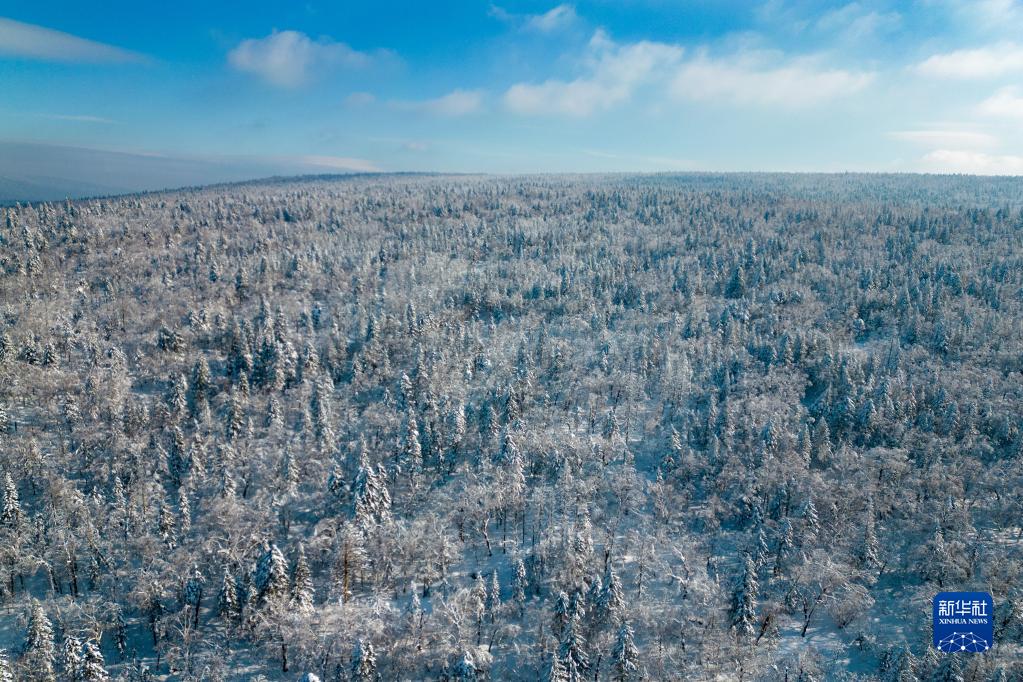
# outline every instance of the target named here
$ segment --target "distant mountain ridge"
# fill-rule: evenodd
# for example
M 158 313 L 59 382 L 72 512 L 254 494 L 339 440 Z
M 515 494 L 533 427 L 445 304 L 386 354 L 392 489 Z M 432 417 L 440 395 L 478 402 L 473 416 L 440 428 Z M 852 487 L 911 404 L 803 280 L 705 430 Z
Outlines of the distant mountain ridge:
M 322 163 L 304 161 L 302 157 L 268 158 L 256 157 L 194 157 L 112 151 L 70 146 L 19 142 L 0 141 L 0 206 L 19 202 L 48 201 L 160 190 L 250 180 L 275 176 L 333 173 L 342 174 L 351 171 L 366 171 L 358 167 L 326 166 Z

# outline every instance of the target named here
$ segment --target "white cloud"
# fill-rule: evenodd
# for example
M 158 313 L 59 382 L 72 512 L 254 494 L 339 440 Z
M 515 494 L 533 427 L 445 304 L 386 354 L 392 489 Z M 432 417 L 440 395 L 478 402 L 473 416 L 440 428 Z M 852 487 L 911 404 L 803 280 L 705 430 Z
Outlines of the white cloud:
M 856 93 L 869 85 L 874 79 L 874 73 L 822 68 L 812 58 L 803 58 L 776 65 L 770 64 L 764 53 L 745 53 L 726 59 L 715 59 L 703 54 L 682 66 L 671 83 L 670 89 L 673 95 L 680 98 L 700 100 L 724 100 L 739 104 L 765 105 L 792 108 L 806 106 Z
M 491 4 L 489 14 L 501 21 L 522 30 L 543 33 L 553 33 L 570 27 L 576 23 L 579 18 L 573 6 L 569 4 L 560 4 L 541 14 L 519 14 L 510 12 L 497 5 Z
M 380 168 L 375 163 L 364 159 L 323 155 L 301 155 L 293 157 L 280 157 L 281 161 L 338 170 L 343 170 L 361 172 L 379 172 Z
M 479 90 L 469 90 L 457 89 L 449 93 L 434 99 L 415 102 L 396 102 L 395 104 L 400 108 L 417 110 L 441 116 L 462 116 L 479 112 L 483 106 L 483 92 Z
M 316 70 L 334 66 L 361 67 L 368 65 L 372 59 L 370 55 L 354 50 L 346 44 L 325 39 L 314 41 L 303 33 L 289 30 L 275 31 L 265 38 L 244 40 L 228 53 L 228 61 L 236 69 L 259 76 L 271 84 L 280 87 L 297 87 L 306 84 Z
M 1023 119 L 1023 96 L 1016 87 L 1007 87 L 1001 89 L 978 105 L 979 113 L 990 116 Z
M 376 101 L 376 96 L 369 92 L 352 92 L 345 99 L 345 104 L 349 106 L 366 106 L 372 104 Z
M 518 114 L 555 114 L 582 117 L 629 101 L 637 89 L 644 85 L 659 84 L 674 98 L 707 101 L 723 100 L 732 103 L 794 108 L 854 94 L 868 86 L 875 78 L 875 73 L 822 67 L 816 57 L 786 59 L 779 53 L 742 50 L 726 58 L 711 58 L 704 49 L 691 59 L 683 60 L 684 48 L 678 45 L 646 41 L 624 44 L 615 43 L 601 30 L 592 37 L 584 63 L 587 73 L 573 80 L 550 79 L 541 83 L 518 83 L 508 89 L 502 98 L 507 109 Z
M 998 141 L 994 136 L 981 132 L 957 130 L 927 129 L 929 130 L 918 130 L 896 131 L 889 134 L 893 138 L 922 145 L 931 148 L 973 149 L 980 148 L 988 148 L 996 145 Z
M 917 65 L 915 70 L 927 76 L 965 79 L 982 78 L 991 78 L 1023 71 L 1023 46 L 1010 42 L 1004 42 L 996 45 L 973 49 L 966 49 L 933 55 Z
M 573 6 L 566 4 L 561 4 L 542 14 L 529 16 L 525 24 L 525 28 L 543 33 L 550 33 L 567 27 L 573 24 L 577 21 L 578 17 Z
M 921 160 L 922 170 L 938 173 L 960 173 L 980 175 L 1023 175 L 1023 156 L 1007 155 L 993 155 L 981 152 L 958 150 L 939 149 L 926 154 Z
M 672 157 L 626 154 L 622 154 L 599 150 L 587 149 L 582 151 L 587 156 L 613 162 L 622 162 L 622 168 L 633 169 L 641 168 L 645 171 L 684 171 L 697 169 L 698 165 L 694 160 Z
M 819 18 L 816 25 L 818 29 L 826 31 L 838 31 L 847 38 L 854 39 L 862 39 L 878 33 L 892 30 L 898 27 L 902 18 L 898 12 L 881 13 L 865 8 L 858 2 L 853 2 L 831 11 Z
M 20 22 L 0 17 L 0 54 L 25 58 L 57 61 L 99 63 L 121 63 L 146 61 L 146 56 L 131 51 L 39 26 Z
M 43 118 L 53 120 L 88 123 L 109 124 L 116 123 L 111 119 L 89 115 L 45 114 L 38 114 Z
M 1001 33 L 1010 35 L 1017 34 L 1023 26 L 1023 4 L 1018 0 L 944 0 L 944 4 L 949 6 L 962 24 L 973 26 L 985 32 Z
M 505 92 L 503 99 L 505 106 L 515 113 L 532 115 L 551 114 L 581 117 L 613 107 L 629 100 L 639 86 L 663 74 L 667 68 L 678 63 L 683 55 L 683 48 L 669 44 L 647 41 L 621 45 L 615 43 L 602 31 L 597 31 L 591 40 L 585 62 L 586 75 L 570 81 L 551 79 L 539 84 L 519 83 L 512 86 Z

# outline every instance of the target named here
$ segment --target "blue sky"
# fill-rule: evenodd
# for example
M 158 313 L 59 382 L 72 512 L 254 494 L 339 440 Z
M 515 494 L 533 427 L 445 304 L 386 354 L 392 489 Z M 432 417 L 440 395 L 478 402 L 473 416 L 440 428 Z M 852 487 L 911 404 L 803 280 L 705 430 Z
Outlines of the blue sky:
M 568 4 L 537 2 L 213 2 L 140 3 L 115 1 L 101 2 L 0 3 L 0 151 L 45 144 L 54 159 L 62 148 L 75 150 L 60 172 L 75 174 L 83 149 L 103 155 L 110 187 L 116 185 L 118 160 L 132 155 L 157 168 L 163 161 L 193 164 L 196 183 L 262 172 L 333 172 L 345 170 L 507 172 L 749 170 L 818 171 L 921 171 L 1023 174 L 1023 0 L 922 0 L 918 2 L 877 2 L 601 0 Z M 0 159 L 0 175 L 14 180 L 20 171 Z M 36 176 L 57 173 L 39 157 Z

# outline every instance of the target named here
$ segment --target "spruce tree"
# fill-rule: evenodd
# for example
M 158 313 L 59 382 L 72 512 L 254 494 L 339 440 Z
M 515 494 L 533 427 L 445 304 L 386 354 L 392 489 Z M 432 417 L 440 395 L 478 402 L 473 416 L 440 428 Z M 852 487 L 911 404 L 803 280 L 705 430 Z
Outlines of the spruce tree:
M 814 435 L 813 446 L 811 456 L 811 461 L 817 468 L 826 468 L 830 465 L 832 458 L 832 449 L 830 429 L 826 420 L 821 418 Z
M 291 600 L 293 607 L 301 613 L 307 613 L 312 610 L 314 599 L 314 589 L 311 570 L 307 562 L 303 545 L 300 542 L 292 575 L 292 585 Z
M 55 647 L 52 626 L 41 605 L 37 600 L 33 599 L 28 623 L 26 641 L 23 649 L 22 660 L 29 679 L 35 682 L 52 682 L 56 679 L 54 670 L 55 658 Z
M 741 637 L 752 637 L 755 633 L 756 612 L 759 589 L 756 573 L 756 568 L 751 556 L 747 553 L 744 557 L 743 564 L 743 575 L 733 595 L 732 606 L 732 629 Z
M 563 591 L 559 591 L 553 610 L 553 619 L 552 630 L 556 636 L 561 637 L 567 625 L 570 616 L 569 611 L 569 596 Z
M 569 675 L 561 659 L 555 651 L 550 656 L 546 667 L 543 672 L 542 682 L 569 682 Z
M 332 419 L 329 401 L 331 395 L 326 378 L 316 383 L 311 399 L 310 410 L 314 435 L 317 445 L 321 450 L 334 440 L 334 433 L 331 423 Z
M 400 460 L 401 468 L 412 482 L 422 470 L 423 460 L 422 449 L 418 424 L 413 408 L 409 407 L 406 415 Z
M 209 399 L 212 388 L 211 374 L 205 355 L 201 355 L 193 367 L 191 389 L 191 412 L 192 416 L 202 422 L 201 416 L 209 411 Z
M 875 529 L 875 513 L 873 499 L 869 497 L 864 515 L 864 532 L 861 544 L 857 548 L 856 555 L 857 561 L 860 567 L 866 569 L 872 569 L 880 566 L 879 555 L 879 547 Z
M 204 589 L 205 579 L 197 565 L 194 565 L 190 575 L 185 582 L 183 600 L 185 604 L 193 608 L 193 625 L 198 625 L 198 620 Z
M 83 678 L 83 659 L 82 642 L 75 635 L 68 634 L 65 637 L 62 649 L 61 660 L 63 671 L 63 677 L 70 682 L 82 682 Z
M 289 582 L 287 563 L 279 548 L 274 544 L 264 543 L 264 550 L 256 566 L 253 584 L 259 604 L 276 603 L 288 594 Z
M 360 638 L 356 641 L 351 658 L 351 678 L 352 682 L 376 682 L 379 678 L 376 669 L 376 657 L 372 643 L 367 642 Z
M 804 528 L 804 544 L 811 544 L 820 532 L 820 524 L 818 512 L 811 496 L 805 504 L 802 515 Z
M 239 600 L 235 585 L 235 581 L 225 566 L 223 574 L 221 587 L 218 594 L 216 615 L 221 618 L 227 619 L 231 619 L 236 617 L 239 611 Z
M 0 649 L 0 682 L 15 682 L 13 669 L 6 650 L 4 649 Z
M 589 657 L 585 650 L 586 644 L 581 617 L 578 613 L 569 619 L 562 636 L 559 649 L 559 655 L 569 674 L 569 679 L 579 679 L 590 667 Z
M 624 621 L 619 628 L 616 640 L 611 653 L 612 659 L 612 679 L 616 682 L 626 682 L 640 678 L 638 667 L 639 653 L 634 642 L 634 631 L 628 622 Z
M 478 676 L 476 665 L 470 653 L 471 652 L 465 651 L 453 671 L 452 679 L 456 682 L 477 682 Z
M 81 678 L 82 682 L 109 682 L 110 678 L 105 666 L 105 663 L 99 647 L 95 642 L 87 639 L 82 646 L 82 674 Z
M 609 561 L 606 568 L 601 590 L 598 599 L 598 620 L 605 625 L 616 625 L 624 618 L 626 607 L 623 588 L 621 582 L 613 568 L 613 564 Z
M 725 297 L 735 299 L 743 297 L 746 292 L 746 280 L 744 271 L 742 267 L 737 265 L 734 269 L 725 289 Z
M 931 677 L 931 682 L 965 682 L 964 666 L 959 653 L 946 653 Z
M 900 647 L 895 652 L 893 656 L 889 658 L 886 669 L 882 677 L 883 682 L 916 682 L 917 678 L 916 671 L 916 662 L 914 657 L 908 647 Z
M 483 620 L 486 614 L 486 607 L 487 593 L 485 581 L 481 573 L 477 573 L 472 587 L 470 590 L 470 607 L 477 626 L 477 646 L 481 641 Z
M 501 605 L 500 588 L 498 573 L 495 569 L 491 575 L 491 584 L 487 594 L 487 601 L 486 608 L 490 621 L 494 622 L 498 614 Z
M 513 586 L 513 598 L 519 610 L 519 616 L 523 618 L 526 599 L 526 591 L 528 584 L 525 563 L 520 557 L 516 563 L 515 576 Z
M 0 526 L 16 529 L 20 526 L 24 516 L 21 506 L 17 488 L 9 472 L 5 472 L 0 490 Z

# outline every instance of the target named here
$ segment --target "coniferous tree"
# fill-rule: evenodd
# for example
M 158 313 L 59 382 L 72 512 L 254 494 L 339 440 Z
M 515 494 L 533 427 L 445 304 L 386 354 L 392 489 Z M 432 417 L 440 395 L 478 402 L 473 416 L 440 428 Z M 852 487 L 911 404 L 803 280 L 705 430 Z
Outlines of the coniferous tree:
M 225 566 L 223 574 L 221 586 L 218 594 L 216 615 L 221 618 L 228 619 L 232 619 L 236 617 L 240 610 L 240 604 L 234 580 Z
M 626 620 L 620 625 L 614 646 L 611 653 L 612 659 L 612 679 L 616 682 L 625 682 L 640 678 L 638 666 L 639 660 L 639 653 L 634 642 L 634 631 Z
M 613 568 L 613 564 L 609 561 L 606 568 L 597 605 L 598 612 L 597 617 L 600 622 L 609 626 L 616 625 L 624 618 L 626 606 L 623 588 L 621 582 Z
M 543 672 L 543 682 L 570 682 L 571 679 L 560 657 L 557 653 L 552 653 Z
M 581 614 L 577 613 L 569 619 L 561 638 L 559 649 L 559 655 L 568 674 L 568 678 L 572 680 L 581 679 L 589 669 L 590 665 L 589 657 L 585 650 L 586 646 L 581 619 Z
M 423 463 L 422 449 L 418 424 L 416 417 L 411 407 L 406 413 L 404 433 L 400 456 L 400 467 L 412 481 L 421 471 Z
M 500 585 L 497 571 L 496 570 L 491 573 L 491 583 L 487 595 L 486 611 L 491 622 L 495 621 L 501 606 Z
M 756 634 L 756 612 L 759 589 L 756 573 L 756 568 L 751 556 L 747 553 L 744 557 L 742 578 L 733 594 L 731 614 L 732 627 L 739 636 L 748 638 Z
M 807 500 L 802 513 L 804 528 L 804 536 L 808 542 L 812 542 L 819 535 L 820 529 L 820 522 L 818 512 L 811 496 Z
M 33 600 L 30 613 L 25 643 L 22 656 L 22 663 L 28 679 L 40 682 L 53 682 L 56 678 L 54 669 L 55 657 L 54 637 L 51 624 L 41 605 L 37 600 Z
M 6 650 L 0 648 L 0 682 L 15 682 L 13 669 Z
M 476 623 L 477 639 L 476 644 L 479 645 L 481 641 L 483 621 L 486 614 L 486 609 L 487 593 L 486 586 L 482 573 L 477 573 L 475 577 L 473 585 L 470 591 L 470 606 L 473 617 Z
M 104 660 L 102 654 L 98 645 L 91 640 L 86 640 L 82 646 L 82 657 L 81 678 L 82 682 L 107 682 L 111 679 L 106 669 Z
M 879 566 L 879 554 L 878 541 L 875 530 L 875 512 L 873 499 L 869 497 L 865 511 L 864 526 L 864 532 L 862 541 L 857 550 L 857 560 L 861 568 L 871 569 Z
M 184 588 L 183 600 L 185 604 L 192 607 L 193 611 L 193 626 L 198 626 L 198 621 L 200 608 L 204 591 L 205 579 L 198 567 L 194 565 L 191 574 L 186 580 Z
M 264 543 L 263 552 L 256 566 L 253 581 L 253 586 L 260 604 L 277 603 L 289 593 L 289 580 L 287 563 L 277 544 Z
M 515 576 L 513 586 L 513 598 L 519 610 L 520 619 L 524 615 L 525 603 L 527 598 L 526 593 L 528 585 L 526 569 L 524 561 L 521 558 L 516 561 Z
M 885 682 L 915 682 L 918 678 L 916 675 L 916 662 L 914 657 L 908 647 L 901 647 L 894 651 L 893 655 L 887 658 L 885 667 L 883 671 L 882 678 Z
M 466 650 L 453 671 L 453 680 L 460 682 L 476 682 L 478 677 L 476 665 L 470 653 Z
M 312 573 L 307 562 L 303 545 L 300 542 L 292 575 L 292 586 L 291 599 L 293 607 L 301 613 L 307 613 L 312 609 L 314 597 L 314 588 L 312 578 Z
M 61 660 L 63 671 L 63 676 L 71 682 L 81 682 L 83 679 L 83 666 L 84 662 L 83 655 L 82 642 L 76 637 L 70 634 L 65 637 L 61 655 Z
M 931 682 L 966 682 L 963 663 L 958 653 L 947 653 L 941 660 L 941 661 L 931 676 Z
M 812 451 L 811 462 L 819 468 L 825 468 L 829 466 L 833 457 L 832 450 L 830 430 L 827 421 L 822 419 L 816 428 Z
M 352 682 L 375 682 L 379 679 L 376 668 L 376 657 L 374 649 L 371 643 L 367 642 L 362 639 L 357 639 L 351 658 L 351 666 L 350 666 Z
M 16 529 L 20 526 L 24 517 L 17 488 L 9 472 L 5 472 L 0 493 L 0 526 L 5 526 L 9 528 Z

